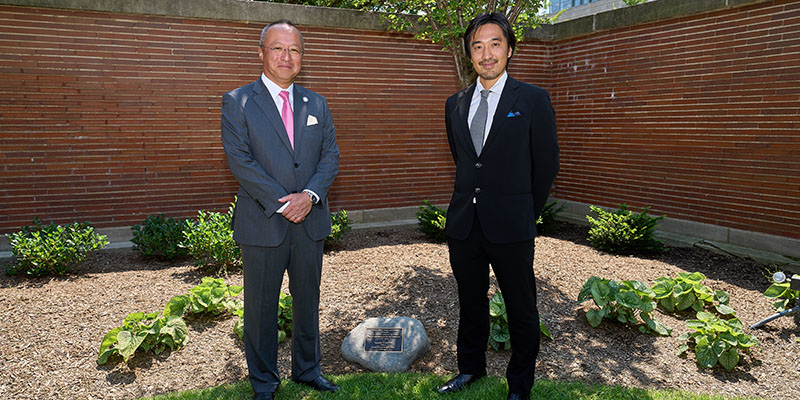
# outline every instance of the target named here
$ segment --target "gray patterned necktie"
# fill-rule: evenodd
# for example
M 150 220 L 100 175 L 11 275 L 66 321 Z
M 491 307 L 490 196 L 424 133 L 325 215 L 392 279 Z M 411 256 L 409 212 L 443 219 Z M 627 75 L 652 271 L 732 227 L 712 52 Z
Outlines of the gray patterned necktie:
M 483 89 L 485 90 L 481 90 L 481 99 L 478 107 L 471 124 L 470 129 L 471 136 L 476 153 L 480 155 L 483 145 L 484 133 L 487 120 L 488 110 L 488 96 L 491 91 Z

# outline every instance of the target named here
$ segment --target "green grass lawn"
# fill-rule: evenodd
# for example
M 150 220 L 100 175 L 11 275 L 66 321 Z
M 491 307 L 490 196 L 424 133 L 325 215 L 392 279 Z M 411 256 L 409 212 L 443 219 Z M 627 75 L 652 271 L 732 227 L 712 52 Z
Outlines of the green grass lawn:
M 341 390 L 336 394 L 317 392 L 306 386 L 284 381 L 276 395 L 277 400 L 421 400 L 438 399 L 461 400 L 505 400 L 507 392 L 507 386 L 505 378 L 493 376 L 485 377 L 457 394 L 439 395 L 434 389 L 445 382 L 449 377 L 431 374 L 407 373 L 388 374 L 384 373 L 361 373 L 342 375 L 328 376 L 332 381 L 341 386 Z M 617 386 L 591 385 L 579 382 L 536 380 L 531 399 L 563 400 L 754 400 L 758 398 L 727 397 L 703 395 L 671 390 L 650 390 Z M 234 383 L 206 389 L 172 393 L 149 398 L 153 400 L 227 400 L 252 399 L 252 390 L 248 381 Z

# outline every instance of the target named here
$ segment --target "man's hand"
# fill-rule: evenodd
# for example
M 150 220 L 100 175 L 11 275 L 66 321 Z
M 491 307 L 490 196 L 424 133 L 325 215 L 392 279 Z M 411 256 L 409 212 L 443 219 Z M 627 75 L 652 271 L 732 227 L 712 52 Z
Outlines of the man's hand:
M 310 213 L 312 205 L 309 195 L 301 192 L 302 193 L 292 193 L 278 199 L 279 202 L 284 203 L 288 201 L 291 203 L 283 210 L 282 215 L 289 221 L 296 224 L 304 221 L 306 216 Z

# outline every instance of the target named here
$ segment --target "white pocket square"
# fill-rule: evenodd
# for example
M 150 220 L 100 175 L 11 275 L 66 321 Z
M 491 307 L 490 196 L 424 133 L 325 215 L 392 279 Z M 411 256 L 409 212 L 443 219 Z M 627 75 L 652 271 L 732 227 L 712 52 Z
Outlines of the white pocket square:
M 307 126 L 310 126 L 318 124 L 318 121 L 316 117 L 312 115 L 309 115 L 307 121 Z

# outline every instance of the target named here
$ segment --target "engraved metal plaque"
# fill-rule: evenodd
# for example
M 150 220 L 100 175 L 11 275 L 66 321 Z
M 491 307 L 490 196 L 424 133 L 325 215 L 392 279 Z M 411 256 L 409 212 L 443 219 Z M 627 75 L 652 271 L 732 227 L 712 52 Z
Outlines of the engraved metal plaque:
M 379 351 L 386 352 L 402 352 L 403 348 L 403 328 L 367 328 L 364 345 L 367 352 L 375 352 Z

